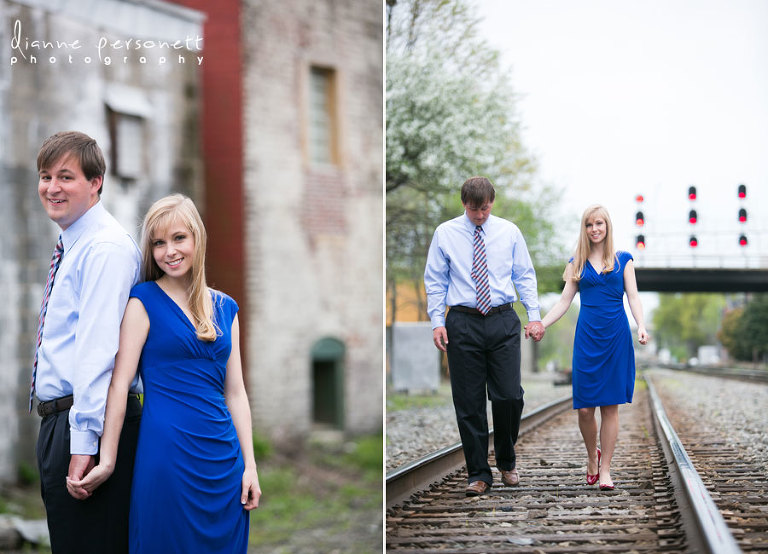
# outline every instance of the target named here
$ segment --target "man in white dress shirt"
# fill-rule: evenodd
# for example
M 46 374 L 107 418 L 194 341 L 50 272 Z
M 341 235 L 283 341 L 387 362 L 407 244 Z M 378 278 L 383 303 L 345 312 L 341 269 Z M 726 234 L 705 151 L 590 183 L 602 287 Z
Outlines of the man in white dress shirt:
M 38 191 L 41 202 L 49 217 L 60 226 L 63 250 L 43 314 L 32 392 L 39 401 L 37 412 L 42 418 L 37 447 L 38 464 L 53 553 L 128 552 L 128 520 L 131 480 L 141 410 L 138 381 L 133 383 L 115 473 L 106 485 L 84 500 L 76 500 L 67 493 L 66 478 L 80 479 L 94 467 L 102 433 L 107 394 L 119 341 L 119 329 L 131 287 L 139 280 L 141 259 L 139 248 L 125 229 L 106 211 L 100 200 L 106 166 L 102 152 L 95 140 L 80 132 L 61 132 L 46 139 L 39 152 L 37 162 L 39 176 Z
M 514 446 L 517 440 L 523 404 L 520 369 L 520 320 L 511 305 L 519 299 L 526 309 L 529 322 L 524 333 L 539 342 L 545 332 L 540 320 L 536 275 L 523 237 L 517 225 L 490 214 L 496 194 L 492 184 L 486 177 L 472 177 L 463 184 L 460 197 L 466 213 L 438 226 L 434 234 L 428 255 L 424 278 L 434 342 L 438 349 L 447 352 L 454 405 L 468 472 L 467 496 L 485 494 L 494 483 L 488 459 L 488 431 L 486 396 L 491 400 L 494 429 L 495 460 L 503 485 L 514 486 L 519 483 Z

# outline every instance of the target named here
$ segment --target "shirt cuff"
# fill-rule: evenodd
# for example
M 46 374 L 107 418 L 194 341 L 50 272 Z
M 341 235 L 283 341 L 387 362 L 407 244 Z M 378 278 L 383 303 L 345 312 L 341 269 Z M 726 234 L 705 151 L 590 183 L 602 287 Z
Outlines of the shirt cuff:
M 96 455 L 98 452 L 98 448 L 99 436 L 93 431 L 78 431 L 70 428 L 70 455 Z
M 443 315 L 439 315 L 434 317 L 431 319 L 432 325 L 432 329 L 434 330 L 436 328 L 441 327 L 445 327 L 445 316 Z
M 536 309 L 537 310 L 529 310 L 527 313 L 529 322 L 541 321 L 540 310 Z

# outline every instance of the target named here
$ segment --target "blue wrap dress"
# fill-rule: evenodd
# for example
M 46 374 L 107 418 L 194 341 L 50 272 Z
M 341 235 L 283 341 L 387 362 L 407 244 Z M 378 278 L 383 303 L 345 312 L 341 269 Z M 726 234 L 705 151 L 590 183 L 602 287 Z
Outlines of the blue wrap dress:
M 221 334 L 212 342 L 199 341 L 192 323 L 178 305 L 154 281 L 137 284 L 130 293 L 143 303 L 150 320 L 150 329 L 139 363 L 145 394 L 132 486 L 129 531 L 130 553 L 204 552 L 208 553 L 246 553 L 249 528 L 249 515 L 240 502 L 244 462 L 235 428 L 224 398 L 226 366 L 231 350 L 231 328 L 238 307 L 235 301 L 223 293 L 212 291 L 214 318 Z
M 633 398 L 635 375 L 635 363 L 632 336 L 623 302 L 624 290 L 623 276 L 626 265 L 634 257 L 628 252 L 618 251 L 613 271 L 606 274 L 598 273 L 587 260 L 578 284 L 580 296 L 580 310 L 574 340 L 572 364 L 573 409 L 631 403 Z

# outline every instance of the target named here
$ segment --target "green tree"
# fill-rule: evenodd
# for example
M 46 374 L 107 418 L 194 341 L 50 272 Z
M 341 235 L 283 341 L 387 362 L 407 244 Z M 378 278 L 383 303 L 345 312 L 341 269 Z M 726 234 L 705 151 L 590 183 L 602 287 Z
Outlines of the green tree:
M 737 360 L 750 361 L 757 363 L 761 361 L 765 362 L 768 355 L 768 295 L 763 294 L 752 297 L 743 308 L 736 308 L 726 313 L 718 333 L 718 337 L 731 356 Z
M 736 308 L 726 312 L 721 323 L 721 327 L 717 334 L 718 338 L 731 357 L 738 360 L 748 360 L 751 356 L 751 350 L 749 346 L 749 341 L 744 329 L 743 318 L 744 308 Z
M 571 369 L 572 364 L 573 346 L 575 331 L 579 313 L 579 308 L 574 301 L 569 309 L 557 323 L 547 329 L 545 339 L 538 343 L 540 364 L 545 364 L 551 361 L 555 362 L 561 370 Z M 545 315 L 544 310 L 541 315 Z
M 509 72 L 502 68 L 498 53 L 481 38 L 472 5 L 465 0 L 387 0 L 386 149 L 386 197 L 387 282 L 394 310 L 396 283 L 409 282 L 419 288 L 429 244 L 436 225 L 463 212 L 457 189 L 471 175 L 486 175 L 493 181 L 498 191 L 493 214 L 513 220 L 522 229 L 535 263 L 556 247 L 551 214 L 558 194 L 535 182 L 536 163 L 523 147 Z
M 752 354 L 752 360 L 755 364 L 760 361 L 765 361 L 768 356 L 768 295 L 762 294 L 754 296 L 744 309 L 743 322 L 743 329 L 748 339 L 748 345 Z
M 674 350 L 683 346 L 690 357 L 696 356 L 700 346 L 714 342 L 720 323 L 725 305 L 725 300 L 722 294 L 696 293 L 681 294 L 661 294 L 658 308 L 654 311 L 653 320 L 655 332 L 655 338 L 661 346 Z

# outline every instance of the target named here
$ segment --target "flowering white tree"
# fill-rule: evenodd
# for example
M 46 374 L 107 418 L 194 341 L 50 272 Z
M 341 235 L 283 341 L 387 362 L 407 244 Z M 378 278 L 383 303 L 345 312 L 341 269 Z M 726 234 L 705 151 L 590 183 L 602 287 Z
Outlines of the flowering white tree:
M 410 281 L 417 287 L 421 280 L 428 247 L 434 229 L 442 221 L 462 212 L 458 192 L 461 184 L 472 175 L 484 175 L 491 179 L 498 191 L 493 213 L 513 220 L 522 229 L 534 258 L 552 238 L 552 225 L 547 216 L 552 205 L 552 194 L 548 188 L 535 186 L 535 162 L 520 142 L 520 123 L 515 112 L 515 97 L 509 73 L 501 66 L 498 53 L 479 36 L 477 21 L 469 0 L 387 0 L 386 99 L 387 281 L 391 296 L 395 293 L 395 282 Z M 425 309 L 420 305 L 419 312 L 425 317 Z

